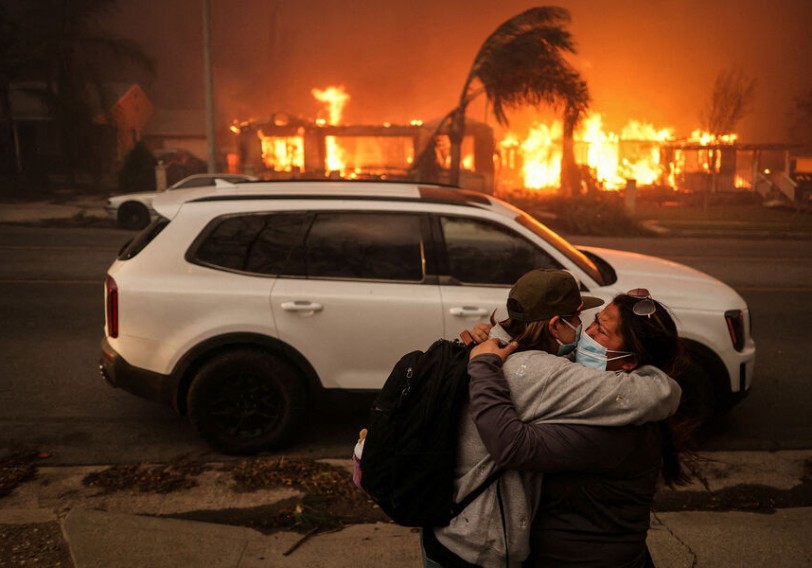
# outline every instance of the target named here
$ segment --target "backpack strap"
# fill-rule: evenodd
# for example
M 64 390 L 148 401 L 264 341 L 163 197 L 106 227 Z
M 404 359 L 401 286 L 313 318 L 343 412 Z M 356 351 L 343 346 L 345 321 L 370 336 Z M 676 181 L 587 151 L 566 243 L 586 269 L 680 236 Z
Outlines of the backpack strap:
M 459 502 L 452 505 L 452 518 L 457 516 L 471 503 L 478 497 L 495 481 L 504 473 L 505 470 L 497 469 L 488 476 L 479 486 L 474 489 Z

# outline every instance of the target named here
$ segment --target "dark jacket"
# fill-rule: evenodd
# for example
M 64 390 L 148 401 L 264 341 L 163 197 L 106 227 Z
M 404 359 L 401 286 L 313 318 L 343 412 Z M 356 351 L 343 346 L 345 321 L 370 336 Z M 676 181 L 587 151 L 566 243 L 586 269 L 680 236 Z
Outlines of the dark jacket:
M 525 423 L 519 419 L 498 364 L 470 365 L 472 414 L 483 442 L 499 467 L 544 473 L 540 501 L 531 532 L 531 557 L 526 564 L 552 567 L 574 565 L 583 566 L 644 567 L 648 556 L 645 544 L 651 506 L 659 473 L 661 456 L 660 424 L 654 423 L 638 426 L 609 427 L 565 424 Z

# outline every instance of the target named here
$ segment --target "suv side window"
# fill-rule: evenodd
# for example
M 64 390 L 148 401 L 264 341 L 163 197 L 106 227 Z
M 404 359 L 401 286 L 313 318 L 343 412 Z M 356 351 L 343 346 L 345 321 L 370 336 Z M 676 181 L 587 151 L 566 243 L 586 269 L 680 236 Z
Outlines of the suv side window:
M 462 283 L 471 284 L 503 285 L 510 286 L 522 275 L 533 268 L 563 268 L 560 264 L 543 250 L 519 235 L 499 225 L 475 219 L 456 217 L 441 217 L 441 226 L 445 243 L 449 274 Z
M 268 275 L 288 274 L 302 272 L 293 265 L 298 259 L 294 252 L 302 238 L 302 234 L 308 214 L 303 212 L 264 215 L 254 214 L 222 218 L 213 228 L 204 233 L 204 239 L 192 254 L 194 261 L 216 267 Z
M 306 240 L 307 275 L 311 278 L 336 278 L 411 281 L 420 282 L 424 277 L 424 255 L 420 216 L 405 214 L 342 212 L 317 213 Z

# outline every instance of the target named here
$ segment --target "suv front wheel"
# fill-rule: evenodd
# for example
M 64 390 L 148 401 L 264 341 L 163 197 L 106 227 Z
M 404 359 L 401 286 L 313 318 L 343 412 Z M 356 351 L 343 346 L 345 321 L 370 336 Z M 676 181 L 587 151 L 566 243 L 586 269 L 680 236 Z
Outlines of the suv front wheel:
M 196 373 L 188 394 L 188 413 L 191 423 L 203 438 L 216 449 L 231 454 L 251 454 L 281 444 L 292 432 L 305 407 L 305 390 L 295 371 L 283 359 L 266 352 L 249 349 L 240 349 L 219 355 L 208 362 Z

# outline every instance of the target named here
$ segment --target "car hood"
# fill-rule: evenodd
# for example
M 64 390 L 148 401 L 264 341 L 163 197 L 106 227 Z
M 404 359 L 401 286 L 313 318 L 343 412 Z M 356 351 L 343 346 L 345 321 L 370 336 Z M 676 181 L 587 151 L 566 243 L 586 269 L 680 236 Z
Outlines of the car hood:
M 746 303 L 740 295 L 728 285 L 717 279 L 700 271 L 678 263 L 655 257 L 623 251 L 593 247 L 578 247 L 596 255 L 610 264 L 616 272 L 618 280 L 611 287 L 614 293 L 624 293 L 635 288 L 647 288 L 654 298 L 672 309 L 683 309 L 709 311 L 736 309 L 746 309 Z

